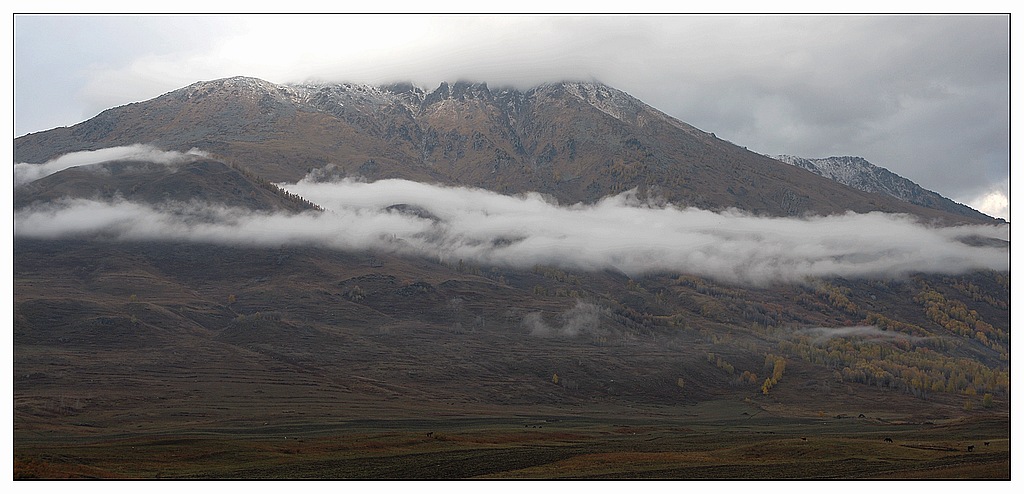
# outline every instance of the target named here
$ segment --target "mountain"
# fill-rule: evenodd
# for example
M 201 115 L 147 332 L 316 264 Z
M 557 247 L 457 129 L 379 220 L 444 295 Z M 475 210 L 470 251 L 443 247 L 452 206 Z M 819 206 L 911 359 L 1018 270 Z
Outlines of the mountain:
M 461 82 L 427 91 L 409 85 L 275 84 L 247 77 L 197 83 L 151 100 L 111 109 L 84 123 L 15 138 L 12 340 L 14 478 L 36 478 L 1009 478 L 1009 269 L 1005 225 L 858 190 L 737 146 L 665 115 L 616 89 L 594 83 L 554 83 L 523 91 Z
M 935 192 L 922 188 L 917 184 L 886 169 L 875 165 L 862 158 L 848 156 L 810 159 L 787 155 L 773 156 L 781 161 L 804 169 L 862 191 L 888 195 L 909 203 L 933 209 L 941 210 L 981 220 L 994 220 L 991 217 L 962 204 L 953 201 Z
M 334 165 L 342 174 L 374 180 L 388 178 L 479 187 L 503 193 L 541 192 L 563 203 L 592 203 L 608 195 L 636 188 L 642 195 L 709 210 L 735 208 L 775 216 L 877 211 L 904 212 L 949 223 L 987 221 L 974 215 L 938 210 L 852 189 L 746 150 L 669 116 L 616 89 L 594 82 L 566 82 L 541 85 L 525 91 L 508 88 L 490 89 L 485 83 L 444 83 L 430 92 L 405 83 L 383 86 L 320 83 L 281 85 L 253 78 L 237 77 L 194 84 L 150 100 L 110 109 L 78 125 L 23 136 L 15 140 L 15 161 L 41 163 L 71 152 L 142 143 L 169 150 L 200 149 L 224 161 L 240 164 L 272 182 L 297 181 L 313 169 Z

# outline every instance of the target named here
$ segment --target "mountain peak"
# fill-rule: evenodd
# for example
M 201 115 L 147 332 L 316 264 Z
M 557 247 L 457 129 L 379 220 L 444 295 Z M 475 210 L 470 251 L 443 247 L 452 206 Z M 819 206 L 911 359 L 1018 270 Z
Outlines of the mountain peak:
M 193 94 L 200 92 L 227 89 L 231 90 L 236 89 L 242 89 L 252 91 L 264 91 L 277 90 L 283 87 L 262 79 L 245 76 L 235 76 L 231 77 L 197 82 L 178 90 L 187 94 Z

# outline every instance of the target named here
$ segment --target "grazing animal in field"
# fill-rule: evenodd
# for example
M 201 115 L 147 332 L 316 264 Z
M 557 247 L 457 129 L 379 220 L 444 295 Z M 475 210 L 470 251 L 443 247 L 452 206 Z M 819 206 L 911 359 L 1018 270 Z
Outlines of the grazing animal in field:
M 988 446 L 991 444 L 989 443 L 991 442 L 988 441 L 984 442 L 985 447 L 986 446 Z
M 883 440 L 887 443 L 893 443 L 893 442 L 892 438 L 887 437 Z
M 801 440 L 806 441 L 807 441 L 807 438 L 805 437 L 801 437 Z
M 973 452 L 975 447 L 974 445 L 968 445 L 967 450 L 969 452 Z
M 427 433 L 426 434 L 427 437 L 432 437 L 434 433 L 432 431 Z

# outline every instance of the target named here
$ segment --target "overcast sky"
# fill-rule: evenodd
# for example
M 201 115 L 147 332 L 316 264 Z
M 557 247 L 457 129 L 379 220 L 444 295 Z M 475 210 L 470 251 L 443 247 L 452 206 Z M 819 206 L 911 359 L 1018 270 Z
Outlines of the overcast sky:
M 1007 201 L 1009 185 L 1009 16 L 487 16 L 258 15 L 254 16 L 15 16 L 15 136 L 78 123 L 114 106 L 145 100 L 198 81 L 246 74 L 280 84 L 312 80 L 369 83 L 411 81 L 430 90 L 442 81 L 464 79 L 524 88 L 544 82 L 572 79 L 595 79 L 622 90 L 687 123 L 765 155 L 790 154 L 810 158 L 844 155 L 860 156 L 953 199 L 1009 220 Z

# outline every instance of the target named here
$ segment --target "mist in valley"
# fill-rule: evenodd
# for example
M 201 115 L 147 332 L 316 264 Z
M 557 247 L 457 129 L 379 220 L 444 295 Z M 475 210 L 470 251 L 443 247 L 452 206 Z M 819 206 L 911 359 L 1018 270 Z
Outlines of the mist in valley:
M 396 179 L 368 182 L 352 178 L 323 181 L 323 171 L 315 170 L 306 180 L 278 185 L 326 209 L 301 213 L 259 212 L 201 201 L 147 204 L 128 201 L 69 198 L 22 208 L 15 213 L 15 235 L 35 238 L 96 237 L 112 241 L 161 240 L 264 247 L 308 245 L 355 251 L 371 250 L 432 258 L 444 262 L 463 261 L 498 267 L 529 268 L 538 264 L 585 271 L 614 270 L 633 276 L 654 272 L 688 273 L 725 282 L 758 285 L 801 282 L 815 277 L 892 278 L 917 273 L 953 274 L 982 269 L 1007 270 L 1009 263 L 1008 247 L 962 241 L 973 238 L 1008 240 L 1008 225 L 930 226 L 909 215 L 874 213 L 802 217 L 761 217 L 737 210 L 710 211 L 639 199 L 635 191 L 609 196 L 593 204 L 560 204 L 540 194 L 505 195 L 481 189 L 428 184 Z M 97 161 L 159 156 L 158 163 L 175 163 L 204 156 L 199 150 L 188 153 L 163 152 L 142 146 L 72 154 L 42 165 L 16 164 L 21 181 Z

